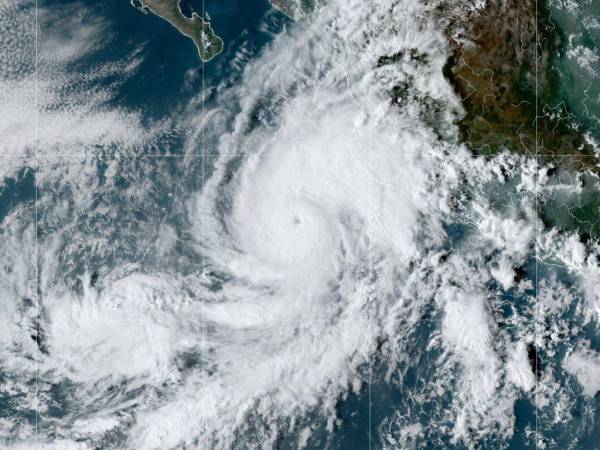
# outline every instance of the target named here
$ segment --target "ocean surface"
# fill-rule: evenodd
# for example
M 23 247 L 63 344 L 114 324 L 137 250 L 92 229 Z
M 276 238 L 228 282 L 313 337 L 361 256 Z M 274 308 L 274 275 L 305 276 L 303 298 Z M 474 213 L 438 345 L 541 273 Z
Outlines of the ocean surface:
M 442 74 L 447 48 L 429 9 L 415 1 L 331 2 L 310 21 L 297 24 L 261 0 L 184 0 L 182 13 L 208 13 L 214 30 L 226 43 L 222 54 L 203 65 L 192 42 L 160 17 L 143 14 L 126 0 L 39 2 L 38 64 L 31 61 L 33 3 L 21 0 L 0 6 L 0 24 L 19 31 L 5 39 L 2 78 L 2 134 L 17 137 L 2 144 L 0 180 L 0 297 L 0 447 L 10 449 L 263 449 L 339 449 L 600 448 L 599 247 L 597 242 L 582 243 L 576 230 L 551 228 L 539 212 L 540 200 L 555 207 L 551 218 L 558 223 L 583 196 L 600 193 L 599 178 L 591 176 L 585 185 L 571 171 L 551 180 L 544 162 L 509 153 L 477 159 L 463 146 L 441 140 L 429 124 L 436 119 L 451 129 L 459 103 Z M 565 44 L 553 60 L 561 82 L 557 98 L 564 99 L 582 131 L 599 140 L 600 96 L 600 6 L 591 0 L 549 3 Z M 424 62 L 405 61 L 396 68 L 376 67 L 377 57 L 412 48 L 425 52 Z M 402 110 L 389 104 L 390 88 L 412 79 Z M 446 105 L 439 117 L 423 117 L 423 98 Z

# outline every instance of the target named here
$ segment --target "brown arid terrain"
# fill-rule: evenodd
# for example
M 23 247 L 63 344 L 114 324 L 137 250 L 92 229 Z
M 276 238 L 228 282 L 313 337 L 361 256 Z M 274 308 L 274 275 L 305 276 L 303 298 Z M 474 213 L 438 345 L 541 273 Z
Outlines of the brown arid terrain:
M 460 138 L 475 154 L 489 155 L 505 151 L 515 152 L 540 158 L 540 162 L 548 164 L 548 177 L 553 182 L 581 177 L 582 194 L 577 201 L 566 204 L 552 200 L 542 202 L 540 209 L 545 225 L 565 230 L 577 230 L 584 242 L 600 236 L 600 211 L 598 207 L 598 196 L 593 187 L 600 171 L 600 163 L 596 152 L 561 99 L 555 98 L 560 86 L 557 74 L 552 65 L 552 55 L 561 54 L 563 43 L 559 30 L 541 1 L 529 0 L 490 1 L 478 10 L 457 12 L 455 8 L 440 8 L 440 20 L 447 20 L 446 27 L 451 53 L 444 70 L 444 74 L 462 100 L 464 114 L 458 123 Z
M 505 151 L 537 156 L 575 170 L 586 169 L 599 172 L 598 161 L 592 144 L 587 142 L 563 102 L 554 98 L 558 81 L 552 66 L 552 56 L 561 50 L 561 37 L 542 1 L 530 0 L 488 0 L 475 7 L 475 2 L 441 2 L 437 8 L 439 23 L 445 31 L 450 47 L 450 55 L 444 70 L 444 74 L 460 97 L 465 113 L 458 123 L 460 139 L 477 154 L 493 154 Z M 314 9 L 314 1 L 302 0 L 271 0 L 271 4 L 292 18 L 297 19 Z M 391 62 L 379 59 L 379 64 Z
M 146 9 L 169 22 L 173 26 L 181 33 L 193 40 L 197 48 L 200 59 L 204 62 L 208 62 L 222 51 L 224 43 L 221 38 L 216 35 L 212 29 L 210 24 L 197 14 L 193 13 L 191 18 L 185 17 L 182 13 L 179 6 L 180 0 L 138 0 L 142 11 L 146 12 Z
M 465 115 L 458 123 L 462 140 L 477 154 L 492 154 L 507 151 L 540 156 L 543 160 L 565 163 L 573 169 L 591 169 L 598 172 L 598 162 L 591 144 L 587 143 L 561 102 L 552 101 L 557 81 L 552 69 L 551 57 L 562 45 L 560 35 L 541 2 L 533 0 L 513 0 L 503 1 L 491 0 L 478 10 L 458 11 L 453 7 L 440 7 L 439 14 L 446 22 L 447 35 L 452 52 L 445 67 L 445 74 L 462 100 Z
M 567 205 L 555 200 L 544 201 L 540 206 L 545 225 L 568 230 L 578 230 L 583 240 L 600 236 L 600 214 L 597 206 L 598 196 L 593 187 L 600 171 L 600 162 L 593 144 L 587 140 L 576 119 L 559 96 L 561 82 L 552 61 L 564 51 L 564 38 L 542 0 L 488 0 L 484 2 L 436 2 L 432 4 L 440 27 L 445 33 L 449 47 L 449 55 L 444 68 L 444 75 L 460 98 L 463 111 L 456 121 L 459 142 L 466 144 L 475 155 L 493 155 L 504 151 L 539 158 L 540 163 L 547 165 L 550 182 L 581 177 L 582 195 L 575 203 Z M 312 10 L 307 1 L 289 0 L 272 0 L 272 4 L 292 18 L 299 19 Z M 418 63 L 427 56 L 414 52 L 379 57 L 378 66 L 395 64 L 405 59 Z M 395 87 L 390 94 L 395 105 L 401 107 L 408 85 Z M 421 99 L 427 116 L 436 114 L 443 105 L 437 105 L 430 99 Z

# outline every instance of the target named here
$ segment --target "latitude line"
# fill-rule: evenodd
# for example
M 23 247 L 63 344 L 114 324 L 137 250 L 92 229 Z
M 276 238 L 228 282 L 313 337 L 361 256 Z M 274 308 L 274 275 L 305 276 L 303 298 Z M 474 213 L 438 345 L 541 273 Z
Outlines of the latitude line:
M 69 154 L 52 154 L 42 155 L 41 158 L 51 159 L 52 158 L 68 158 L 103 157 L 154 158 L 185 158 L 220 157 L 238 157 L 254 155 L 257 154 L 252 152 L 228 153 L 200 153 L 178 154 L 136 154 L 114 153 L 110 155 L 89 152 L 91 153 Z M 367 152 L 363 153 L 328 153 L 316 154 L 297 152 L 271 152 L 267 156 L 304 156 L 308 157 L 321 156 L 412 156 L 439 158 L 439 155 L 433 154 L 414 152 L 406 152 L 384 153 L 380 152 L 370 153 Z M 534 154 L 510 154 L 508 151 L 504 153 L 517 157 L 522 157 L 536 159 L 540 157 L 556 158 L 560 159 L 581 157 L 581 154 L 563 154 L 559 155 L 538 153 Z M 24 158 L 31 157 L 31 154 L 22 154 L 0 155 L 1 157 L 10 159 L 15 158 Z M 488 155 L 474 154 L 474 158 L 488 158 Z

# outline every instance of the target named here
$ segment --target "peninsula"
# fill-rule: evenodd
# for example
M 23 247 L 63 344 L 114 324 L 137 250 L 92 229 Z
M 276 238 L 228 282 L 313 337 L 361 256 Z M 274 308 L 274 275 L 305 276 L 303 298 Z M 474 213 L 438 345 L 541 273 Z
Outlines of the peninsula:
M 223 40 L 217 36 L 211 27 L 210 23 L 194 12 L 191 18 L 186 17 L 181 11 L 179 4 L 181 0 L 132 0 L 131 3 L 146 14 L 148 10 L 169 22 L 173 26 L 181 33 L 193 40 L 197 48 L 200 59 L 204 62 L 208 62 L 221 52 L 224 46 Z

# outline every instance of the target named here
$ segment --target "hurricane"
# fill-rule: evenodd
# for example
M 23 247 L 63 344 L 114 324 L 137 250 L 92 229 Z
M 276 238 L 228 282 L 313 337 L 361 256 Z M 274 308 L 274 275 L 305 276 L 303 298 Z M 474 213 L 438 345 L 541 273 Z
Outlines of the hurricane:
M 30 49 L 16 41 L 32 42 L 36 28 L 27 22 L 35 6 L 26 0 L 0 6 L 0 22 L 13 30 L 15 21 L 24 26 L 6 39 L 1 61 L 22 59 L 2 72 L 2 99 L 3 197 L 11 206 L 1 210 L 1 270 L 0 397 L 8 412 L 0 416 L 0 441 L 5 449 L 37 449 L 516 448 L 525 441 L 540 448 L 586 448 L 566 445 L 595 426 L 600 359 L 595 349 L 600 306 L 600 245 L 593 238 L 583 243 L 577 231 L 553 228 L 541 213 L 540 204 L 577 203 L 584 193 L 599 189 L 598 175 L 578 175 L 542 159 L 509 152 L 476 157 L 459 137 L 458 122 L 466 115 L 462 99 L 448 79 L 450 15 L 478 14 L 485 2 L 394 0 L 327 0 L 309 18 L 295 23 L 272 9 L 263 14 L 255 43 L 245 30 L 239 48 L 227 50 L 217 78 L 205 69 L 188 68 L 178 79 L 182 100 L 153 110 L 161 82 L 143 76 L 144 70 L 165 71 L 170 65 L 153 58 L 152 37 L 127 39 L 102 6 L 41 5 L 37 11 L 43 40 L 35 71 Z M 151 20 L 122 0 L 118 6 L 135 20 Z M 126 97 L 133 84 L 146 87 L 139 96 Z M 36 133 L 31 132 L 32 107 L 36 110 Z

